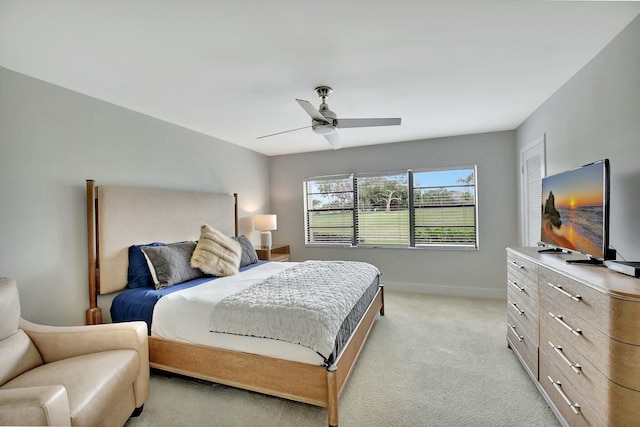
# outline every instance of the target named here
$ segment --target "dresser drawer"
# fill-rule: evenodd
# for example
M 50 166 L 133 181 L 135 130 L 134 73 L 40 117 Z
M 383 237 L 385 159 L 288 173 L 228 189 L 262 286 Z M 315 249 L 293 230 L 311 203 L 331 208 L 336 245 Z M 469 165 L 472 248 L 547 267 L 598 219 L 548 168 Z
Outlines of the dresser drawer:
M 572 384 L 581 395 L 587 397 L 590 405 L 594 409 L 601 419 L 606 421 L 610 425 L 628 425 L 630 420 L 640 420 L 640 392 L 618 385 L 611 381 L 591 363 L 588 359 L 549 328 L 541 327 L 540 350 L 555 366 L 558 371 Z
M 507 338 L 510 346 L 518 355 L 532 376 L 536 379 L 538 378 L 538 346 L 537 339 L 535 340 L 525 331 L 519 323 L 519 320 L 509 313 L 507 325 Z
M 561 301 L 571 310 L 609 336 L 620 341 L 632 344 L 640 345 L 640 328 L 629 327 L 630 324 L 640 325 L 640 303 L 612 297 L 572 279 L 545 268 L 540 268 L 540 294 Z
M 530 302 L 521 298 L 521 293 L 517 291 L 508 288 L 507 293 L 507 312 L 517 319 L 520 327 L 522 327 L 526 333 L 532 337 L 538 342 L 539 332 L 538 312 L 537 307 L 532 307 Z
M 540 316 L 540 346 L 546 351 L 548 335 L 546 331 L 550 331 L 557 337 L 557 341 L 563 346 L 567 344 L 585 357 L 599 371 L 606 377 L 615 383 L 640 392 L 640 346 L 626 344 L 610 338 L 578 318 L 563 315 L 563 321 L 572 327 L 580 329 L 582 334 L 576 335 L 549 315 L 550 312 L 558 316 L 556 307 L 549 308 L 556 311 L 541 311 Z M 543 305 L 547 308 L 547 304 Z
M 602 372 L 597 369 L 589 360 L 566 340 L 552 329 L 543 324 L 540 331 L 540 349 L 564 376 L 569 379 L 579 392 L 585 396 L 589 396 L 593 401 L 597 396 L 593 395 L 593 390 L 605 390 L 608 380 Z M 591 404 L 600 413 L 604 413 L 598 405 Z
M 606 424 L 601 420 L 593 409 L 582 396 L 578 392 L 571 382 L 563 375 L 547 357 L 544 352 L 540 352 L 540 377 L 539 381 L 551 401 L 569 425 L 573 427 L 582 426 L 605 426 Z
M 530 301 L 533 307 L 537 309 L 538 289 L 538 265 L 527 259 L 511 252 L 507 251 L 507 288 L 512 289 L 520 293 L 523 299 Z
M 563 341 L 569 343 L 583 355 L 587 355 L 591 363 L 600 371 L 605 372 L 607 364 L 609 351 L 608 347 L 610 339 L 601 331 L 576 314 L 573 306 L 568 304 L 565 300 L 550 299 L 548 295 L 543 294 L 540 300 L 540 329 L 549 328 L 554 331 Z

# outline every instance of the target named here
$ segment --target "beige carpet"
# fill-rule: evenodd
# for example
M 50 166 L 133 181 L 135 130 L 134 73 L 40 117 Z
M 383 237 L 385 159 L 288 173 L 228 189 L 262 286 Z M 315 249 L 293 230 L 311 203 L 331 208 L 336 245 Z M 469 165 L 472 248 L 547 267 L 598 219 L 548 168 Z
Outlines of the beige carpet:
M 340 401 L 340 427 L 382 426 L 559 426 L 558 422 L 513 353 L 506 345 L 506 303 L 501 300 L 473 299 L 386 291 L 385 296 L 386 316 L 378 318 Z M 152 372 L 150 394 L 141 417 L 129 419 L 127 427 L 154 426 L 327 426 L 327 418 L 325 409 L 197 380 Z

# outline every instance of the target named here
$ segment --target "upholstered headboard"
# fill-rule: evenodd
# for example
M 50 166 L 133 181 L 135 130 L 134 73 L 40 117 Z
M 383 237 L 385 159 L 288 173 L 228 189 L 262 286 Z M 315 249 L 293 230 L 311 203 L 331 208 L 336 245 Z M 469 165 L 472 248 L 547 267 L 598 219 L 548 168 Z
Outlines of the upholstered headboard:
M 87 313 L 87 323 L 98 323 L 95 311 L 90 314 L 91 309 L 97 309 L 97 295 L 111 293 L 124 289 L 127 282 L 128 254 L 129 245 L 144 244 L 158 241 L 167 243 L 199 239 L 201 225 L 206 223 L 220 230 L 227 235 L 237 235 L 237 196 L 233 195 L 133 187 L 107 186 L 96 187 L 92 180 L 87 180 L 87 222 L 88 228 L 90 307 Z

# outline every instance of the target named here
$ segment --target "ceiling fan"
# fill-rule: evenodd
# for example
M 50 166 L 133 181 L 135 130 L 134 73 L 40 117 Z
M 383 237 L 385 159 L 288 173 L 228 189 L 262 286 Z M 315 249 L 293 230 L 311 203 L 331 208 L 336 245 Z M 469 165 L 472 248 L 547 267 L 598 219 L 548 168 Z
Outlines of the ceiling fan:
M 326 103 L 326 99 L 332 92 L 332 88 L 328 86 L 319 86 L 315 88 L 316 94 L 323 100 L 317 111 L 311 103 L 305 100 L 295 99 L 298 103 L 312 119 L 312 125 L 304 127 L 262 136 L 256 139 L 268 137 L 311 127 L 315 133 L 324 136 L 334 149 L 338 149 L 342 147 L 342 143 L 337 132 L 337 128 L 346 128 L 401 125 L 401 118 L 355 118 L 345 119 L 337 118 L 336 114 L 330 110 Z

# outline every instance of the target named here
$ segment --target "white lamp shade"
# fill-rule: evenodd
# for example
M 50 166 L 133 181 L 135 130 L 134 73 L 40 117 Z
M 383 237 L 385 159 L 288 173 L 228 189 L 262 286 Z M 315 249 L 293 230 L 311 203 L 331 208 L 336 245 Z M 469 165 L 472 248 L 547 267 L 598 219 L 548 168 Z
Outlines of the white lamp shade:
M 262 214 L 255 217 L 255 229 L 263 231 L 273 230 L 277 230 L 277 216 L 274 214 Z

